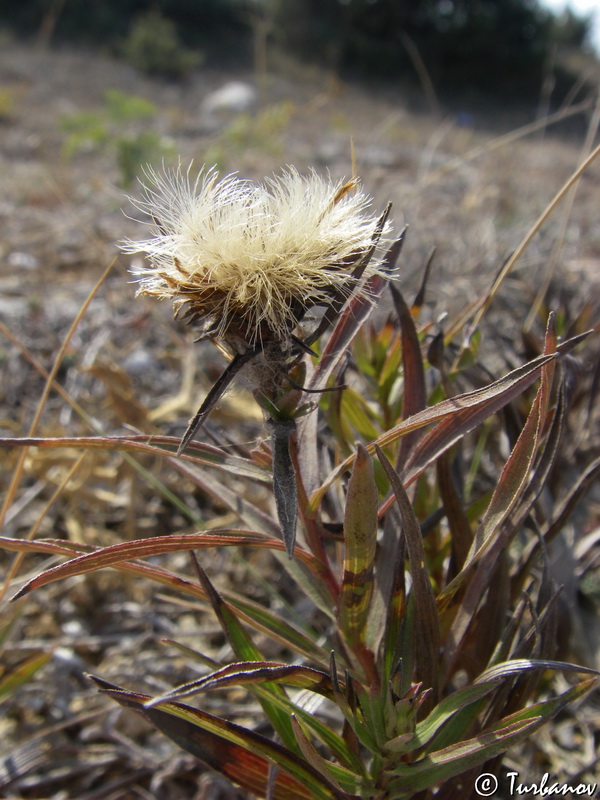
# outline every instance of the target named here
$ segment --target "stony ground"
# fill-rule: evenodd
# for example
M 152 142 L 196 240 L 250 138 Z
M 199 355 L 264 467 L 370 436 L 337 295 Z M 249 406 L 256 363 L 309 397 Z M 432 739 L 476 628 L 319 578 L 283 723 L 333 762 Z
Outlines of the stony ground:
M 396 229 L 410 225 L 403 258 L 403 284 L 409 294 L 417 288 L 424 263 L 437 247 L 428 305 L 431 319 L 442 319 L 485 290 L 500 266 L 585 155 L 585 126 L 597 124 L 593 104 L 579 114 L 581 133 L 541 126 L 534 134 L 501 140 L 524 119 L 521 114 L 479 112 L 477 107 L 433 114 L 399 87 L 364 87 L 347 84 L 307 66 L 274 60 L 246 114 L 215 108 L 213 92 L 232 80 L 256 86 L 255 75 L 206 65 L 183 84 L 171 84 L 145 78 L 123 62 L 80 50 L 42 50 L 7 40 L 0 51 L 0 322 L 0 430 L 5 437 L 27 433 L 45 381 L 33 361 L 47 370 L 91 288 L 110 264 L 115 263 L 70 342 L 59 376 L 67 391 L 92 416 L 92 429 L 105 433 L 123 432 L 126 426 L 177 434 L 224 363 L 214 350 L 194 347 L 187 331 L 170 323 L 168 308 L 133 300 L 126 258 L 119 256 L 115 241 L 141 232 L 135 209 L 126 201 L 128 170 L 119 159 L 135 145 L 141 159 L 217 164 L 257 180 L 287 164 L 329 171 L 335 178 L 352 174 L 352 146 L 358 173 L 380 209 L 391 199 Z M 11 699 L 0 725 L 4 762 L 0 766 L 0 796 L 32 798 L 227 798 L 235 796 L 215 778 L 204 776 L 198 789 L 195 764 L 129 716 L 108 707 L 82 676 L 88 671 L 134 686 L 140 673 L 152 675 L 150 690 L 171 686 L 188 675 L 186 662 L 159 649 L 158 638 L 176 633 L 219 657 L 224 644 L 210 615 L 181 608 L 132 579 L 102 572 L 69 588 L 57 583 L 15 611 L 14 630 L 4 650 L 5 668 L 48 646 L 57 648 L 42 673 Z M 73 455 L 30 451 L 24 482 L 6 518 L 6 535 L 25 536 L 41 518 L 38 535 L 79 538 L 105 545 L 129 537 L 187 528 L 187 520 L 141 483 L 121 460 L 106 454 L 87 459 L 84 468 L 64 486 L 60 507 L 45 510 Z M 542 282 L 553 273 L 554 295 L 597 325 L 600 266 L 600 166 L 597 162 L 583 177 L 574 196 L 557 209 L 523 257 L 505 287 L 493 330 L 507 342 L 506 361 L 522 346 L 515 341 Z M 89 434 L 90 426 L 56 394 L 51 394 L 37 432 L 51 436 Z M 230 422 L 244 405 L 244 438 L 261 436 L 260 416 L 244 394 L 234 394 L 222 404 L 220 422 Z M 115 117 L 107 104 L 107 91 L 125 92 L 125 108 L 135 109 L 135 97 L 154 103 L 146 117 L 125 111 Z M 544 750 L 577 754 L 577 734 L 570 724 Z M 254 709 L 234 693 L 215 700 L 246 719 Z M 3 490 L 16 464 L 16 452 L 4 450 L 0 470 Z M 597 526 L 600 507 L 597 494 L 586 511 L 586 525 Z M 244 567 L 233 564 L 222 579 L 234 585 L 245 576 Z M 45 561 L 27 561 L 29 576 Z M 596 712 L 581 710 L 582 726 Z M 188 502 L 203 512 L 197 496 Z

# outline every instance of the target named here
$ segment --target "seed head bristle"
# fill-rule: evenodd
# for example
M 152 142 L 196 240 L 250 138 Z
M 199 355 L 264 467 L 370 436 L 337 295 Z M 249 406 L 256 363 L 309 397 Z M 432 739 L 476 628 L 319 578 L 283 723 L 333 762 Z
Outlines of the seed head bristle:
M 133 203 L 149 216 L 154 229 L 151 238 L 121 243 L 125 253 L 144 252 L 151 265 L 133 270 L 139 283 L 138 293 L 173 300 L 177 311 L 185 307 L 188 320 L 202 321 L 216 336 L 226 340 L 236 339 L 252 347 L 259 341 L 287 340 L 308 307 L 327 304 L 333 296 L 348 295 L 357 289 L 352 277 L 353 265 L 370 249 L 378 218 L 370 213 L 371 199 L 360 190 L 357 179 L 335 183 L 312 172 L 302 177 L 293 167 L 259 185 L 230 174 L 220 180 L 215 169 L 202 169 L 193 181 L 189 169 L 158 172 L 148 168 L 141 199 Z M 375 257 L 370 261 L 362 279 L 381 272 L 381 260 Z M 383 238 L 387 241 L 388 225 Z

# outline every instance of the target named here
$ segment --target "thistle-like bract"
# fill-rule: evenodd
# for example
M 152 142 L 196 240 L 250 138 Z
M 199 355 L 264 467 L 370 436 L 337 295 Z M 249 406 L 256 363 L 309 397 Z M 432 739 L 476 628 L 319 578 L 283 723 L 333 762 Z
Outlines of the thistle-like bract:
M 222 340 L 234 352 L 243 352 L 249 347 L 287 339 L 308 308 L 350 295 L 358 289 L 353 274 L 359 260 L 367 256 L 380 232 L 377 217 L 369 213 L 371 199 L 359 189 L 357 180 L 335 183 L 312 172 L 305 178 L 292 167 L 261 185 L 231 175 L 219 180 L 215 169 L 202 169 L 196 179 L 181 169 L 159 173 L 148 168 L 142 199 L 135 204 L 154 220 L 153 237 L 138 241 L 125 241 L 121 248 L 127 252 L 145 252 L 151 266 L 135 269 L 140 293 L 174 301 L 176 312 L 183 310 L 188 321 L 201 324 L 203 334 Z M 363 272 L 363 280 L 383 271 L 380 258 L 371 257 Z

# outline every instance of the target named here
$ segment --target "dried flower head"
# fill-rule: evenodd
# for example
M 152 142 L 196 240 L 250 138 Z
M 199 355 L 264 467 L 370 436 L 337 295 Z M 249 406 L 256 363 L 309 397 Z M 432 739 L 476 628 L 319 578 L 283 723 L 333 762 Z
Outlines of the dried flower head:
M 369 213 L 371 199 L 358 189 L 358 181 L 334 183 L 312 172 L 306 178 L 290 167 L 282 175 L 257 185 L 230 175 L 219 181 L 215 170 L 202 170 L 193 182 L 188 171 L 145 172 L 149 182 L 137 206 L 149 214 L 156 228 L 151 239 L 123 243 L 125 252 L 145 252 L 151 266 L 136 269 L 140 293 L 173 300 L 177 314 L 183 310 L 187 321 L 200 324 L 202 336 L 213 338 L 230 353 L 231 361 L 206 396 L 182 438 L 177 453 L 181 453 L 239 371 L 252 369 L 255 395 L 266 412 L 271 429 L 274 493 L 283 538 L 290 557 L 294 548 L 297 514 L 296 480 L 289 442 L 296 429 L 295 414 L 301 386 L 290 376 L 308 347 L 320 335 L 349 297 L 360 291 L 365 282 L 376 275 L 390 277 L 374 250 L 387 229 L 387 210 L 379 219 Z M 293 333 L 309 307 L 325 306 L 324 318 L 303 342 Z
M 182 169 L 158 173 L 150 169 L 145 173 L 148 181 L 138 207 L 149 214 L 155 225 L 154 235 L 146 240 L 124 242 L 121 248 L 127 252 L 145 252 L 152 266 L 136 269 L 140 294 L 172 299 L 177 313 L 183 312 L 188 321 L 201 324 L 202 334 L 222 340 L 235 353 L 270 342 L 286 341 L 308 309 L 350 295 L 358 288 L 354 273 L 361 259 L 366 261 L 381 230 L 377 217 L 369 213 L 371 199 L 360 190 L 356 181 L 334 183 L 312 172 L 306 178 L 290 167 L 281 175 L 258 185 L 231 175 L 219 180 L 215 169 L 201 170 L 195 181 Z M 381 260 L 372 256 L 364 268 L 363 279 L 382 271 Z

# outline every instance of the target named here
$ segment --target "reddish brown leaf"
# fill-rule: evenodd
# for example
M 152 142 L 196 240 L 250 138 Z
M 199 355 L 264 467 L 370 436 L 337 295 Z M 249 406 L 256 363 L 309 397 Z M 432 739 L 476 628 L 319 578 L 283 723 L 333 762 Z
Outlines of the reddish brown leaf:
M 414 415 L 380 436 L 376 442 L 380 447 L 385 447 L 406 435 L 433 422 L 438 422 L 434 429 L 416 446 L 410 461 L 405 467 L 402 474 L 404 483 L 411 482 L 434 460 L 463 436 L 522 392 L 536 380 L 543 366 L 557 357 L 557 353 L 541 356 L 518 368 L 502 378 L 483 388 L 445 400 Z M 309 500 L 313 511 L 329 486 L 352 465 L 355 456 L 351 456 L 335 469 Z M 366 446 L 371 455 L 375 453 L 375 442 Z
M 169 692 L 155 699 L 157 703 L 167 700 L 177 699 L 216 689 L 222 689 L 234 685 L 246 685 L 254 683 L 277 682 L 286 685 L 309 690 L 329 698 L 333 698 L 333 690 L 330 678 L 325 672 L 309 667 L 297 665 L 287 665 L 279 662 L 259 661 L 249 661 L 230 664 L 194 681 L 181 685 Z
M 420 411 L 426 406 L 426 399 L 425 373 L 419 338 L 413 318 L 401 292 L 396 286 L 390 283 L 390 289 L 401 326 L 402 356 L 405 387 L 404 391 L 403 414 L 404 420 Z
M 270 786 L 274 800 L 310 800 L 336 798 L 346 798 L 347 795 L 335 791 L 325 784 L 321 776 L 293 752 L 246 728 L 179 703 L 165 703 L 159 708 L 144 706 L 152 697 L 141 693 L 124 690 L 92 676 L 102 691 L 121 705 L 134 710 L 146 717 L 149 721 L 182 748 L 248 791 L 265 798 L 272 768 L 276 765 L 280 768 Z
M 275 540 L 257 532 L 237 531 L 185 534 L 149 538 L 119 543 L 77 557 L 41 573 L 26 583 L 12 599 L 16 599 L 50 582 L 108 567 L 112 567 L 130 561 L 154 556 L 169 552 L 186 551 L 208 547 L 214 547 L 247 545 L 283 551 L 286 546 L 279 540 Z M 296 557 L 311 565 L 314 557 L 299 548 L 296 552 Z
M 448 602 L 465 578 L 470 567 L 478 561 L 477 571 L 470 579 L 446 642 L 446 656 L 449 669 L 464 637 L 475 616 L 479 604 L 490 583 L 497 564 L 497 557 L 511 536 L 512 528 L 503 532 L 502 525 L 521 496 L 525 483 L 529 476 L 546 418 L 555 363 L 550 360 L 542 369 L 542 379 L 536 397 L 521 433 L 506 463 L 474 540 L 463 569 L 443 593 L 444 603 Z M 556 348 L 552 324 L 550 319 L 546 339 L 546 354 Z
M 462 567 L 466 559 L 472 542 L 473 536 L 462 498 L 455 484 L 451 461 L 447 451 L 439 457 L 436 463 L 436 470 L 440 495 L 450 531 L 451 537 L 451 552 L 450 577 L 454 576 Z
M 404 420 L 421 411 L 426 405 L 426 391 L 424 366 L 419 339 L 413 318 L 407 305 L 399 289 L 390 283 L 392 296 L 401 327 L 402 359 L 404 383 L 402 416 Z M 416 431 L 402 438 L 397 463 L 397 469 L 403 464 L 414 443 L 420 434 Z
M 307 636 L 261 605 L 233 592 L 226 592 L 223 597 L 233 606 L 240 620 L 277 641 L 285 648 L 291 648 L 317 663 L 327 663 L 327 658 L 319 647 Z M 116 569 L 145 578 L 203 601 L 209 600 L 203 589 L 195 583 L 182 578 L 166 569 L 142 563 L 124 562 L 115 565 Z M 39 552 L 71 557 L 74 552 L 81 554 L 95 549 L 91 547 L 79 544 L 75 545 L 63 540 L 23 540 L 0 536 L 0 547 L 9 551 L 27 553 Z M 289 561 L 285 556 L 285 564 Z
M 420 526 L 401 481 L 399 477 L 380 447 L 376 445 L 377 456 L 383 466 L 392 486 L 402 521 L 402 529 L 406 542 L 409 558 L 414 598 L 415 632 L 414 648 L 416 653 L 417 671 L 417 679 L 423 682 L 425 688 L 431 688 L 432 692 L 427 701 L 428 707 L 437 701 L 439 660 L 440 656 L 440 635 L 437 608 L 435 598 L 428 574 Z

